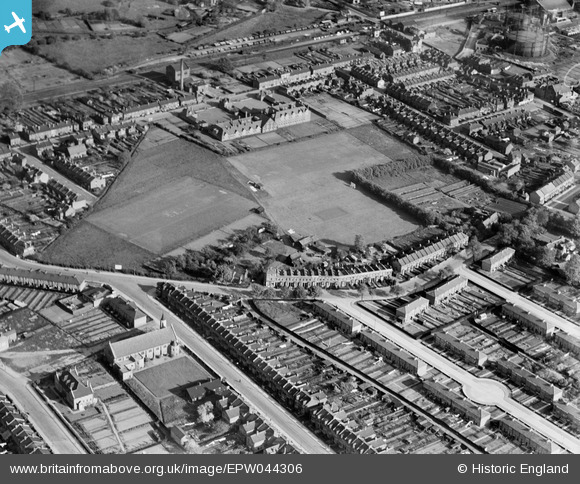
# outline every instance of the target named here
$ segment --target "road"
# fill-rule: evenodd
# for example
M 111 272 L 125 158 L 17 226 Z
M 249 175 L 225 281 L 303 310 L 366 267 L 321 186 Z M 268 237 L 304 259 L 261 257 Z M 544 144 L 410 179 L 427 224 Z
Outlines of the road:
M 494 405 L 574 454 L 580 453 L 580 440 L 545 419 L 531 410 L 512 399 L 508 388 L 500 382 L 490 379 L 477 377 L 456 365 L 441 355 L 382 320 L 363 309 L 355 306 L 356 301 L 351 299 L 342 301 L 333 300 L 334 304 L 350 316 L 359 320 L 367 326 L 376 331 L 462 385 L 463 392 L 470 399 L 477 403 L 484 405 Z
M 56 454 L 86 454 L 85 450 L 76 439 L 44 403 L 31 386 L 28 379 L 12 371 L 0 362 L 0 390 L 11 397 L 22 411 L 28 412 L 28 417 L 31 423 L 44 440 Z
M 522 308 L 536 316 L 554 324 L 558 328 L 577 338 L 580 338 L 580 326 L 529 300 L 516 293 L 511 291 L 482 275 L 470 269 L 463 267 L 456 268 L 456 273 L 467 278 L 472 282 L 479 285 L 485 289 L 503 298 L 507 301 Z
M 32 154 L 32 148 L 25 150 L 20 149 L 14 150 L 27 157 L 27 163 L 37 168 L 56 180 L 63 185 L 78 195 L 79 199 L 86 200 L 89 205 L 93 205 L 97 201 L 97 196 L 86 190 L 70 180 L 69 179 L 46 164 Z
M 149 315 L 158 319 L 163 312 L 169 324 L 173 324 L 179 338 L 187 347 L 219 375 L 226 378 L 230 386 L 235 390 L 276 429 L 299 449 L 307 454 L 329 454 L 333 452 L 302 424 L 233 364 L 179 318 L 168 312 L 166 308 L 154 299 L 156 283 L 163 280 L 119 273 L 70 269 L 40 264 L 32 261 L 18 259 L 4 251 L 0 251 L 0 263 L 27 269 L 40 269 L 56 273 L 77 274 L 91 281 L 110 285 L 132 300 Z M 197 282 L 171 281 L 177 285 L 182 285 L 193 290 L 217 293 L 231 293 L 232 288 Z M 233 292 L 243 292 L 247 289 L 235 289 Z

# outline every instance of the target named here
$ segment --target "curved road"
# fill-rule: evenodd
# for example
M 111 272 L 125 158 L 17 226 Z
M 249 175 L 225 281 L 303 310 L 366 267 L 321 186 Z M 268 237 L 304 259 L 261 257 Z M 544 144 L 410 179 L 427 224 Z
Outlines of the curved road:
M 356 301 L 352 300 L 332 300 L 333 304 L 352 317 L 357 319 L 367 326 L 383 335 L 409 352 L 461 384 L 465 395 L 477 403 L 485 405 L 494 405 L 574 454 L 580 453 L 580 440 L 540 416 L 511 398 L 509 390 L 502 383 L 489 379 L 479 378 L 466 371 L 439 354 L 370 313 L 358 307 L 354 307 Z
M 330 454 L 334 452 L 248 377 L 185 323 L 171 313 L 162 305 L 154 299 L 156 285 L 161 279 L 91 270 L 71 269 L 41 264 L 33 261 L 19 259 L 0 249 L 0 263 L 25 269 L 40 269 L 48 272 L 81 276 L 87 280 L 110 285 L 132 300 L 147 313 L 156 317 L 164 313 L 168 322 L 173 325 L 179 338 L 186 346 L 219 375 L 226 378 L 229 385 L 242 395 L 247 402 L 260 413 L 271 426 L 276 429 L 301 451 L 310 454 Z M 182 285 L 190 289 L 215 293 L 244 292 L 249 289 L 228 288 L 206 283 L 179 281 L 170 281 L 177 285 Z M 27 398 L 22 404 L 30 412 Z M 40 410 L 35 408 L 35 412 L 40 416 Z M 3 376 L 0 372 L 0 384 Z M 51 419 L 56 419 L 51 413 Z M 10 391 L 14 392 L 10 384 Z

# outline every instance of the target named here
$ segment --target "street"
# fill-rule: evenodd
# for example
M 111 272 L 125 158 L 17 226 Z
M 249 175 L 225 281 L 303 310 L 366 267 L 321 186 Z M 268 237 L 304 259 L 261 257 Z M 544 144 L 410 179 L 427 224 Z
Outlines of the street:
M 4 251 L 0 251 L 0 263 L 27 269 L 40 269 L 57 273 L 77 274 L 93 282 L 110 285 L 132 300 L 147 313 L 157 318 L 164 313 L 169 324 L 173 325 L 179 338 L 199 358 L 219 375 L 226 378 L 229 385 L 243 397 L 249 405 L 256 409 L 268 422 L 301 451 L 310 454 L 328 454 L 333 452 L 302 424 L 226 358 L 181 320 L 173 315 L 153 297 L 157 282 L 163 280 L 118 273 L 113 273 L 62 268 L 19 259 Z M 230 288 L 223 288 L 210 284 L 193 282 L 173 281 L 178 285 L 183 285 L 190 289 L 218 293 L 232 292 Z M 8 380 L 7 390 L 19 398 L 10 384 L 15 382 Z M 24 400 L 22 404 L 29 412 L 28 401 Z M 57 418 L 51 415 L 52 421 Z
M 0 361 L 0 390 L 14 399 L 15 403 L 23 412 L 27 412 L 30 422 L 55 454 L 86 454 L 85 450 L 76 439 L 44 403 L 34 390 L 30 385 L 28 379 L 12 371 Z
M 501 409 L 572 453 L 580 453 L 580 440 L 545 419 L 512 399 L 508 388 L 498 381 L 476 377 L 426 346 L 370 313 L 356 306 L 355 300 L 333 300 L 334 304 L 347 314 L 357 319 L 370 328 L 376 331 L 446 375 L 461 384 L 464 394 L 474 402 L 484 405 L 495 405 Z

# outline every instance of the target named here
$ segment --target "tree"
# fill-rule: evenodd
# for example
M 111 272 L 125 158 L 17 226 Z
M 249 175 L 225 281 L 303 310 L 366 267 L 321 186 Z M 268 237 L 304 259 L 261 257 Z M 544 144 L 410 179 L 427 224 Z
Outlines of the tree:
M 356 250 L 362 253 L 365 249 L 365 243 L 364 238 L 362 235 L 358 234 L 355 237 L 354 242 L 354 246 Z
M 214 407 L 211 401 L 208 401 L 198 406 L 197 410 L 199 422 L 205 425 L 209 425 L 213 421 L 215 417 L 213 411 Z
M 308 293 L 311 297 L 315 298 L 319 298 L 322 294 L 323 291 L 322 290 L 319 286 L 311 286 L 313 287 L 309 288 Z
M 580 255 L 574 254 L 568 262 L 564 266 L 563 270 L 565 275 L 568 282 L 572 284 L 578 284 L 580 281 Z
M 482 257 L 483 253 L 483 247 L 481 243 L 479 241 L 476 236 L 472 236 L 470 240 L 468 246 L 472 254 L 473 260 L 476 261 L 480 259 Z
M 296 299 L 305 299 L 309 296 L 305 288 L 301 286 L 297 286 L 294 290 L 293 293 L 293 297 Z
M 226 57 L 221 57 L 215 64 L 215 68 L 220 71 L 225 73 L 228 74 L 232 73 L 234 69 L 234 65 L 230 59 Z
M 22 95 L 19 88 L 14 82 L 9 81 L 0 85 L 0 111 L 8 114 L 13 112 L 19 109 L 22 103 Z
M 547 247 L 543 247 L 539 249 L 537 257 L 537 261 L 538 265 L 549 268 L 552 267 L 555 262 L 555 251 Z

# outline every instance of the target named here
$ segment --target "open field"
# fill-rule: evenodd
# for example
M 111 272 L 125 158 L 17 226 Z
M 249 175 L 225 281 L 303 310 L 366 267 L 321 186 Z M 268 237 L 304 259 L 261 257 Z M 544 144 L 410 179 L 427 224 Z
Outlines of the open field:
M 137 197 L 132 198 L 129 202 L 116 207 L 104 210 L 89 216 L 88 221 L 114 235 L 127 240 L 151 252 L 159 254 L 165 253 L 175 248 L 246 216 L 255 204 L 240 196 L 204 182 L 189 177 L 170 185 L 166 185 Z
M 103 198 L 95 206 L 90 216 L 58 239 L 41 256 L 42 260 L 67 265 L 106 267 L 122 264 L 125 269 L 141 270 L 144 263 L 160 255 L 188 244 L 194 240 L 226 227 L 248 217 L 250 209 L 256 206 L 247 189 L 231 173 L 235 171 L 222 157 L 196 145 L 177 139 L 161 130 L 152 128 L 132 161 L 121 174 Z
M 173 393 L 177 393 L 198 382 L 207 380 L 212 377 L 203 367 L 186 355 L 183 355 L 179 357 L 170 359 L 160 364 L 156 364 L 136 373 L 134 377 L 138 380 L 154 395 L 158 398 L 162 398 Z
M 116 38 L 83 39 L 57 42 L 49 45 L 38 45 L 40 54 L 60 65 L 68 65 L 72 69 L 94 74 L 102 73 L 106 68 L 128 66 L 149 60 L 157 55 L 173 52 L 177 52 L 175 44 L 156 36 L 134 38 L 129 36 L 123 36 L 122 39 Z
M 405 159 L 411 157 L 418 157 L 417 151 L 393 137 L 386 134 L 385 131 L 371 124 L 367 124 L 355 128 L 349 129 L 348 133 L 377 151 L 394 160 Z
M 70 266 L 112 268 L 116 264 L 122 264 L 125 269 L 141 270 L 143 264 L 155 257 L 153 253 L 109 233 L 86 221 L 82 221 L 73 229 L 61 236 L 43 253 L 38 257 L 43 261 Z
M 245 37 L 249 36 L 256 32 L 261 32 L 265 30 L 277 31 L 291 28 L 295 26 L 300 27 L 309 25 L 324 17 L 325 13 L 315 9 L 296 8 L 284 5 L 280 5 L 275 12 L 269 12 L 249 18 L 244 21 L 230 27 L 227 27 L 220 31 L 197 40 L 196 44 L 210 44 L 219 41 Z
M 92 0 L 34 0 L 32 9 L 33 13 L 46 12 L 54 15 L 65 9 L 70 8 L 73 12 L 86 13 L 100 11 L 104 10 L 103 2 Z M 143 16 L 151 14 L 158 15 L 173 6 L 169 3 L 158 0 L 140 0 L 137 2 L 129 0 L 113 0 L 110 5 L 118 10 L 121 17 L 128 18 L 136 20 Z
M 18 47 L 5 49 L 0 57 L 0 84 L 9 81 L 15 83 L 23 93 L 63 85 L 80 79 L 79 77 L 63 69 L 57 67 L 45 60 L 37 56 L 32 55 L 20 48 Z
M 262 184 L 268 195 L 260 199 L 268 214 L 285 230 L 292 229 L 305 235 L 312 234 L 324 240 L 351 245 L 355 234 L 362 234 L 367 242 L 377 241 L 410 232 L 417 226 L 414 222 L 377 201 L 349 186 L 347 171 L 365 166 L 390 162 L 388 158 L 344 131 L 326 136 L 229 158 L 230 162 L 248 178 Z

